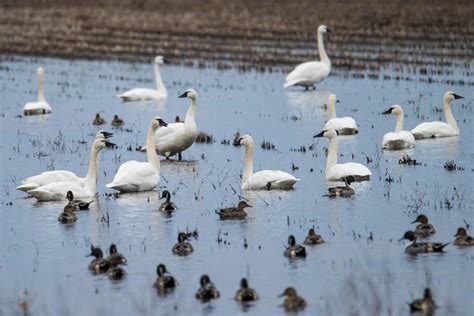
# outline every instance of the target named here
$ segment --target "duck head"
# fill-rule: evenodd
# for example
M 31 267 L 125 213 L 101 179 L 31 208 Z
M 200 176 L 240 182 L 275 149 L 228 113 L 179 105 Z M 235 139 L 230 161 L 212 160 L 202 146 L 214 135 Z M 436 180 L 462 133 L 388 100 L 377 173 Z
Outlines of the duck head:
M 74 199 L 74 196 L 72 191 L 67 191 L 66 197 L 71 203 Z
M 240 287 L 243 289 L 247 289 L 249 286 L 248 287 L 248 282 L 246 278 L 242 278 L 240 283 Z
M 162 276 L 167 273 L 167 270 L 165 265 L 163 264 L 159 264 L 157 267 L 157 272 L 158 276 Z
M 183 232 L 180 232 L 178 235 L 178 242 L 180 243 L 185 242 L 188 238 L 187 234 Z
M 415 241 L 416 239 L 415 233 L 412 231 L 408 231 L 398 240 L 401 241 L 405 239 L 411 241 Z
M 207 275 L 202 275 L 200 279 L 200 285 L 203 287 L 210 283 L 211 282 L 209 276 Z
M 109 249 L 109 253 L 112 254 L 118 253 L 117 252 L 117 248 L 115 244 L 111 244 Z
M 459 229 L 458 227 L 457 233 L 453 236 L 456 237 L 461 236 L 463 237 L 467 235 L 467 232 L 465 228 L 461 227 Z
M 238 209 L 241 210 L 242 210 L 247 207 L 254 207 L 250 205 L 245 201 L 240 201 L 238 204 Z
M 287 287 L 289 288 L 286 288 L 284 292 L 277 297 L 281 297 L 286 296 L 289 297 L 296 297 L 297 295 L 297 294 L 296 290 L 292 287 Z
M 91 253 L 85 257 L 88 257 L 92 256 L 98 259 L 103 257 L 103 253 L 101 249 L 98 247 L 94 247 L 91 243 Z
M 288 238 L 288 245 L 290 246 L 294 246 L 296 245 L 296 241 L 294 236 L 292 235 L 291 234 Z
M 416 219 L 412 222 L 411 222 L 412 224 L 415 223 L 428 224 L 428 217 L 426 215 L 422 214 L 421 214 L 419 215 L 418 215 Z
M 432 293 L 430 289 L 431 288 L 425 288 L 424 293 L 424 299 L 430 299 L 431 301 L 432 297 Z
M 171 197 L 171 196 L 170 192 L 166 190 L 165 189 L 162 193 L 162 195 L 160 199 L 165 199 L 169 200 L 167 199 Z

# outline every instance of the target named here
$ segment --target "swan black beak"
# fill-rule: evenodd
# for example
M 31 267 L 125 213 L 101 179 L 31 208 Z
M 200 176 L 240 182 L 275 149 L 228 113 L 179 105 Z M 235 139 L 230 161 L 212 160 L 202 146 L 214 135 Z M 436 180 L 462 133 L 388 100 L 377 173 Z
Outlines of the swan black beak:
M 163 127 L 167 127 L 168 125 L 166 122 L 161 119 L 159 119 L 159 126 Z
M 240 138 L 233 143 L 234 146 L 240 146 L 241 145 L 242 137 Z
M 321 137 L 325 137 L 324 136 L 325 131 L 324 131 L 320 132 L 320 133 L 313 136 L 313 138 Z
M 170 60 L 168 59 L 163 58 L 162 60 L 164 64 L 166 64 L 170 63 Z
M 105 145 L 107 146 L 105 147 L 109 147 L 113 148 L 118 146 L 114 143 L 110 142 L 106 140 Z
M 453 97 L 456 99 L 463 99 L 465 98 L 461 96 L 456 94 L 453 94 Z
M 392 110 L 392 108 L 389 108 L 389 109 L 381 113 L 384 115 L 391 114 Z
M 337 101 L 336 99 L 336 103 L 340 103 L 340 102 L 339 98 Z
M 179 98 L 186 98 L 187 96 L 187 91 L 182 94 L 177 97 Z
M 101 131 L 101 134 L 107 139 L 111 137 L 113 137 L 113 133 L 112 133 L 105 131 Z
M 326 32 L 328 33 L 332 33 L 332 30 L 330 28 L 326 28 Z

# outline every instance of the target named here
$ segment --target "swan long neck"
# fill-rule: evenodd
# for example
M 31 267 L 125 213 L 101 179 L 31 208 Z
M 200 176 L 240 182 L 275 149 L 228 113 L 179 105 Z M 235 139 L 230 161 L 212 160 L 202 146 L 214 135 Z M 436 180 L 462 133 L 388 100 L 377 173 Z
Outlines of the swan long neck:
M 155 142 L 154 140 L 157 129 L 150 126 L 147 134 L 146 143 L 146 150 L 148 162 L 152 165 L 155 170 L 159 173 L 160 169 L 160 163 L 155 147 Z
M 328 108 L 329 121 L 331 119 L 337 118 L 336 117 L 336 108 L 335 101 L 333 100 L 331 101 L 329 101 Z
M 246 182 L 253 174 L 253 144 L 251 144 L 246 146 L 245 151 L 245 157 L 243 175 L 243 182 Z
M 157 91 L 164 93 L 165 96 L 167 96 L 167 92 L 166 88 L 163 83 L 158 63 L 155 63 L 154 66 L 155 77 L 157 89 Z
M 331 63 L 325 50 L 323 39 L 323 34 L 320 32 L 319 31 L 317 37 L 318 45 L 318 49 L 320 57 L 321 62 L 322 62 L 328 65 L 330 69 L 331 66 Z
M 447 124 L 457 131 L 459 134 L 459 129 L 457 124 L 454 118 L 450 105 L 450 101 L 446 99 L 444 101 L 444 108 L 445 116 Z
M 187 111 L 185 118 L 185 124 L 189 125 L 190 124 L 194 124 L 195 126 L 195 114 L 197 106 L 197 101 L 195 98 L 191 98 L 191 103 Z
M 337 164 L 337 137 L 332 137 L 329 142 L 329 146 L 327 158 L 326 169 L 326 173 L 335 165 Z
M 41 72 L 39 75 L 38 73 L 38 100 L 39 102 L 43 102 L 45 101 L 44 88 L 44 76 Z
M 397 133 L 403 131 L 404 115 L 404 113 L 402 112 L 398 114 L 397 115 L 397 120 L 395 129 L 395 133 Z
M 98 157 L 100 150 L 100 149 L 93 145 L 93 147 L 91 151 L 88 170 L 85 180 L 84 189 L 89 192 L 91 192 L 94 196 L 96 192 L 96 188 L 98 177 L 98 169 L 99 165 L 98 161 Z

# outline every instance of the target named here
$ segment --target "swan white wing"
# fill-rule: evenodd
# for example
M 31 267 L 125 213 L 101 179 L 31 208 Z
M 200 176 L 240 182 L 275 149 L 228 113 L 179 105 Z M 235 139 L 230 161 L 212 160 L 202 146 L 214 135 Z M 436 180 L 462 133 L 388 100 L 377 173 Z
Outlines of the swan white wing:
M 38 175 L 32 176 L 22 180 L 22 184 L 17 189 L 25 192 L 44 185 L 55 182 L 65 182 L 76 183 L 82 186 L 84 186 L 85 179 L 79 177 L 74 173 L 69 171 L 63 170 L 56 170 L 52 171 L 47 171 L 42 173 Z
M 364 177 L 371 176 L 372 174 L 370 170 L 365 166 L 359 163 L 347 162 L 349 163 L 338 164 L 334 165 L 326 174 L 326 179 L 330 181 L 338 181 L 347 176 Z
M 65 200 L 66 198 L 67 191 L 72 191 L 75 199 L 81 200 L 79 199 L 91 198 L 95 196 L 95 192 L 88 192 L 80 185 L 75 183 L 65 182 L 53 182 L 30 191 L 28 193 L 39 201 L 44 201 Z
M 299 65 L 286 77 L 286 82 L 283 87 L 288 87 L 294 85 L 313 85 L 323 80 L 329 75 L 330 71 L 330 67 L 324 63 L 317 61 L 309 61 L 311 62 L 306 62 Z
M 152 165 L 147 162 L 129 161 L 120 166 L 114 178 L 112 183 L 107 184 L 106 187 L 115 189 L 124 192 L 133 192 L 151 190 L 157 186 L 160 178 L 159 174 Z
M 382 147 L 386 149 L 397 149 L 412 148 L 416 146 L 415 141 L 415 139 L 412 133 L 407 131 L 401 131 L 397 133 L 393 132 L 388 133 L 384 135 L 382 143 Z
M 283 171 L 275 170 L 264 170 L 255 173 L 244 183 L 242 185 L 243 190 L 251 190 L 274 189 L 292 189 L 294 184 L 300 180 L 296 178 L 292 175 Z
M 159 91 L 152 89 L 141 88 L 137 88 L 125 92 L 117 96 L 123 99 L 122 100 L 126 102 L 129 101 L 139 101 L 154 100 L 158 100 L 165 99 L 166 95 L 163 93 Z
M 332 128 L 336 130 L 336 131 L 340 131 L 345 129 L 358 130 L 356 122 L 353 118 L 349 117 L 342 117 L 340 118 L 334 118 L 329 120 L 325 125 L 325 129 Z
M 444 122 L 436 121 L 431 122 L 425 122 L 418 125 L 413 129 L 411 131 L 415 138 L 416 139 L 424 138 L 439 137 L 450 137 L 459 135 L 458 131 L 457 131 L 448 124 Z
M 197 131 L 192 131 L 186 128 L 185 123 L 177 122 L 179 123 L 172 123 L 165 127 L 162 127 L 158 129 L 155 135 L 155 143 L 157 151 L 161 155 L 166 155 L 166 156 L 181 152 L 187 149 L 194 143 L 197 136 Z
M 52 109 L 50 105 L 45 101 L 39 101 L 37 102 L 32 102 L 26 103 L 24 107 L 24 111 L 31 112 L 42 112 L 44 109 L 44 112 L 49 113 L 53 112 L 52 111 Z

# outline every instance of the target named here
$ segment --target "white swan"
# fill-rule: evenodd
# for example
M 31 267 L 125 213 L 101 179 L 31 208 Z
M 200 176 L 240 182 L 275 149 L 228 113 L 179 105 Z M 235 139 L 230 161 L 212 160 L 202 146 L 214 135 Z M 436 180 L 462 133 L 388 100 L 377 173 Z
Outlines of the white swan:
M 68 191 L 73 192 L 74 196 L 78 200 L 95 197 L 96 193 L 96 188 L 98 169 L 98 155 L 101 150 L 106 147 L 107 139 L 96 139 L 93 145 L 90 157 L 88 172 L 83 185 L 74 182 L 66 181 L 52 182 L 27 192 L 39 201 L 43 201 L 64 200 Z
M 397 121 L 395 131 L 393 132 L 386 133 L 383 138 L 382 145 L 383 149 L 394 150 L 410 148 L 415 147 L 415 139 L 412 133 L 404 130 L 403 129 L 404 113 L 402 108 L 398 105 L 394 105 L 381 114 L 385 115 L 389 114 L 393 114 L 397 116 Z
M 146 142 L 148 162 L 129 161 L 122 164 L 119 168 L 112 182 L 105 186 L 121 192 L 132 192 L 147 191 L 155 189 L 160 180 L 160 162 L 154 147 L 155 132 L 162 126 L 168 126 L 159 116 L 152 119 L 147 135 Z
M 81 186 L 84 186 L 87 177 L 83 178 L 78 176 L 74 173 L 69 171 L 63 170 L 53 170 L 44 172 L 38 175 L 32 176 L 23 180 L 21 185 L 15 189 L 25 192 L 29 191 L 54 182 L 66 182 L 75 183 Z M 96 140 L 99 139 L 107 140 L 109 138 L 113 136 L 113 134 L 102 130 L 96 133 Z M 115 144 L 106 141 L 106 146 L 115 146 Z M 96 145 L 96 143 L 94 142 L 90 151 L 93 152 Z M 92 154 L 91 157 L 92 160 Z
M 458 136 L 460 132 L 451 110 L 450 105 L 451 102 L 456 99 L 463 99 L 463 97 L 458 95 L 451 91 L 447 91 L 444 95 L 444 110 L 446 119 L 446 123 L 438 121 L 429 122 L 425 122 L 418 125 L 413 129 L 411 131 L 415 138 L 416 139 Z
M 23 111 L 25 116 L 27 115 L 31 115 L 51 113 L 52 109 L 50 105 L 45 101 L 44 88 L 44 70 L 41 66 L 37 69 L 38 85 L 38 102 L 30 102 L 25 104 Z
M 128 91 L 116 96 L 121 98 L 123 102 L 143 101 L 156 100 L 162 100 L 167 98 L 167 91 L 163 83 L 159 69 L 159 65 L 164 64 L 164 58 L 161 56 L 157 56 L 154 61 L 154 67 L 155 77 L 157 89 L 137 88 Z
M 300 180 L 296 178 L 292 175 L 282 171 L 276 170 L 265 170 L 253 173 L 253 153 L 254 143 L 252 137 L 249 135 L 244 135 L 237 140 L 238 144 L 245 146 L 245 157 L 242 181 L 242 190 L 261 190 L 265 189 L 269 190 L 274 189 L 279 189 L 286 190 L 293 189 L 294 184 Z
M 361 181 L 370 180 L 371 172 L 367 167 L 359 163 L 353 163 L 351 162 L 340 164 L 337 163 L 337 131 L 331 128 L 326 130 L 325 130 L 314 136 L 315 137 L 325 137 L 329 139 L 329 148 L 327 157 L 326 170 L 325 172 L 326 180 L 331 181 L 340 181 L 349 176 L 353 176 L 355 181 Z
M 331 30 L 324 25 L 320 25 L 318 28 L 318 36 L 317 34 L 318 48 L 321 61 L 311 61 L 300 64 L 291 72 L 287 75 L 284 87 L 295 86 L 295 85 L 304 86 L 306 90 L 311 86 L 313 86 L 318 83 L 325 79 L 329 74 L 331 70 L 331 63 L 327 55 L 324 47 L 323 38 L 323 34 L 331 32 Z
M 195 111 L 196 113 L 198 94 L 194 89 L 188 89 L 178 98 L 188 98 L 192 101 L 187 111 L 184 122 L 169 123 L 167 127 L 161 128 L 156 131 L 155 140 L 155 144 L 157 152 L 168 159 L 171 156 L 178 154 L 179 161 L 182 159 L 181 153 L 192 145 L 193 145 L 198 134 L 197 126 L 195 120 Z
M 354 119 L 350 117 L 346 117 L 338 118 L 336 116 L 336 102 L 339 102 L 335 93 L 328 96 L 328 104 L 329 120 L 325 123 L 324 129 L 328 129 L 333 128 L 338 132 L 338 135 L 348 135 L 357 134 L 358 130 L 357 125 Z

